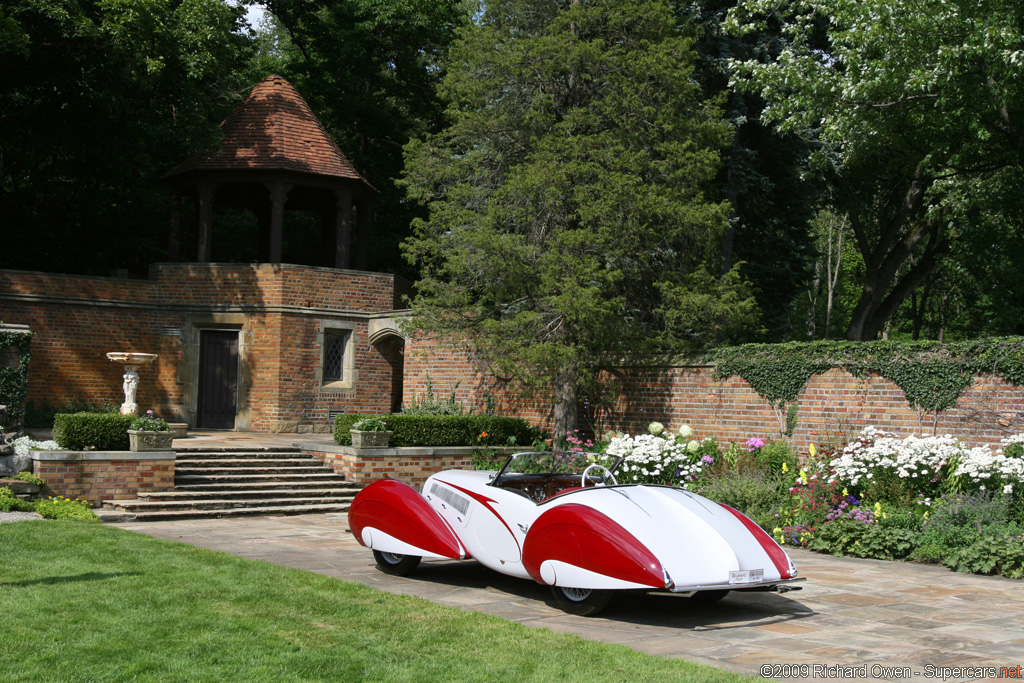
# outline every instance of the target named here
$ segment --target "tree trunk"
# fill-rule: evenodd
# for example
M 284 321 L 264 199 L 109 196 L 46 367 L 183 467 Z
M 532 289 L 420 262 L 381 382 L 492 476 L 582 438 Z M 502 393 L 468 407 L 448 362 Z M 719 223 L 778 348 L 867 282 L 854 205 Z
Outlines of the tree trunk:
M 942 220 L 914 220 L 930 181 L 918 175 L 908 181 L 902 198 L 892 209 L 891 214 L 864 221 L 854 206 L 849 213 L 852 229 L 865 263 L 865 272 L 862 294 L 852 316 L 847 332 L 847 339 L 853 341 L 875 339 L 898 308 L 917 286 L 932 272 L 948 245 L 942 237 Z M 899 272 L 923 242 L 924 246 L 922 257 L 901 276 Z M 878 238 L 872 241 L 871 222 L 878 224 L 881 229 Z
M 554 382 L 554 417 L 553 438 L 556 449 L 566 435 L 576 429 L 578 425 L 576 371 L 571 368 L 565 368 L 557 373 Z

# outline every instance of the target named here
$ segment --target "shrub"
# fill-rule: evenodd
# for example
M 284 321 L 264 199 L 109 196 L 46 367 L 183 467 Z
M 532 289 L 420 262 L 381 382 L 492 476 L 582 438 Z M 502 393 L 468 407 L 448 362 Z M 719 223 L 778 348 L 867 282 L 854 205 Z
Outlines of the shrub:
M 129 438 L 127 432 L 131 425 L 133 417 L 112 413 L 83 413 L 57 414 L 54 419 L 53 437 L 64 450 L 129 450 Z
M 487 415 L 416 415 L 394 414 L 385 417 L 391 433 L 390 444 L 395 447 L 424 446 L 504 446 L 520 444 L 526 446 L 544 437 L 543 432 L 519 418 L 503 417 Z M 356 422 L 372 416 L 356 414 L 343 414 L 336 417 L 334 429 L 334 441 L 341 445 L 351 445 L 351 435 L 349 431 Z
M 788 481 L 783 476 L 766 471 L 745 471 L 741 472 L 726 472 L 719 476 L 701 480 L 696 488 L 697 492 L 716 502 L 727 505 L 741 511 L 766 530 L 771 530 L 777 525 L 778 519 L 777 511 L 789 502 L 790 496 L 786 488 Z
M 21 511 L 35 511 L 35 505 L 27 501 L 24 501 L 16 497 L 13 492 L 9 487 L 0 487 L 0 512 Z
M 917 545 L 917 534 L 911 530 L 899 528 L 889 528 L 878 525 L 847 519 L 842 519 L 825 524 L 818 529 L 808 546 L 813 549 L 831 553 L 835 555 L 846 555 L 856 557 L 892 560 L 907 557 Z
M 65 519 L 89 521 L 98 521 L 98 517 L 92 509 L 90 504 L 84 500 L 74 500 L 59 496 L 39 501 L 36 506 L 36 511 L 44 517 L 52 519 Z
M 664 430 L 660 423 L 652 423 L 651 433 L 633 436 L 625 435 L 612 437 L 606 452 L 610 456 L 622 456 L 623 462 L 615 473 L 619 483 L 671 484 L 686 487 L 691 486 L 700 476 L 703 468 L 714 461 L 710 455 L 706 461 L 700 454 L 701 443 L 695 440 L 687 441 L 683 437 L 677 438 L 662 435 Z
M 842 454 L 831 462 L 832 478 L 871 500 L 910 506 L 919 494 L 934 496 L 940 491 L 946 477 L 964 450 L 963 444 L 950 436 L 908 437 L 901 439 L 892 434 L 868 426 L 859 434 L 857 439 L 844 448 Z
M 959 572 L 990 574 L 998 573 L 1011 578 L 1024 578 L 1024 538 L 1021 534 L 1022 528 L 1016 524 L 990 526 L 981 537 L 976 539 L 968 545 L 952 552 L 941 561 L 943 565 Z
M 45 485 L 45 480 L 31 472 L 24 471 L 16 474 L 13 478 L 22 481 L 41 487 Z
M 932 505 L 929 515 L 922 526 L 918 541 L 919 548 L 914 552 L 913 559 L 924 562 L 936 562 L 957 551 L 970 546 L 991 527 L 1000 527 L 1010 521 L 1009 502 L 1008 497 L 992 492 L 982 492 L 969 494 L 953 493 L 944 495 Z

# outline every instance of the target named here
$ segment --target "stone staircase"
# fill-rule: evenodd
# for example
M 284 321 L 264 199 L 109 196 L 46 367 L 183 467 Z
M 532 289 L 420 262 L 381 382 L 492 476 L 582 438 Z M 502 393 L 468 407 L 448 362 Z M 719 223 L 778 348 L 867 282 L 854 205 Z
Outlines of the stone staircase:
M 361 487 L 350 483 L 319 461 L 295 448 L 267 448 L 177 449 L 174 491 L 140 492 L 138 499 L 104 501 L 103 509 L 121 513 L 128 519 L 151 520 L 254 515 L 288 515 L 347 511 L 352 500 Z

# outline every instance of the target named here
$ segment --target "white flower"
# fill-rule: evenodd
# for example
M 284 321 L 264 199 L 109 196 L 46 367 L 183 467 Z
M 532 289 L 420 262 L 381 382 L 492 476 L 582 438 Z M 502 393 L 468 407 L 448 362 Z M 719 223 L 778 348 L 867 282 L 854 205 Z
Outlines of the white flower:
M 694 453 L 700 449 L 701 443 L 696 440 L 690 440 L 686 445 L 686 451 L 690 453 Z
M 682 425 L 678 430 L 678 434 L 680 437 L 687 438 L 693 435 L 693 431 L 689 425 Z
M 664 431 L 664 425 L 659 422 L 651 422 L 648 427 L 649 433 L 653 435 L 658 436 L 662 435 Z

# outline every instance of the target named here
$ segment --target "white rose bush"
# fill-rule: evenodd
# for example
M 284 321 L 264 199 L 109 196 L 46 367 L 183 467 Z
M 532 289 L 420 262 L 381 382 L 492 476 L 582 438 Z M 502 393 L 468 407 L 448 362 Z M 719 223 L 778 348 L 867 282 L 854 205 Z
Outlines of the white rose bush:
M 890 496 L 894 490 L 900 489 L 913 496 L 932 498 L 947 492 L 991 491 L 1019 497 L 1024 484 L 1024 433 L 1003 439 L 1000 448 L 994 450 L 988 446 L 969 447 L 950 435 L 921 437 L 913 435 L 901 438 L 894 434 L 868 426 L 830 462 L 830 481 L 837 482 L 872 497 L 885 489 Z
M 616 473 L 618 483 L 668 484 L 684 487 L 698 479 L 705 468 L 714 462 L 714 457 L 701 452 L 702 441 L 689 438 L 693 431 L 685 425 L 679 429 L 678 436 L 672 436 L 662 423 L 653 422 L 648 429 L 648 433 L 634 436 L 626 434 L 615 434 L 611 437 L 606 453 L 613 456 L 622 457 L 623 461 Z

